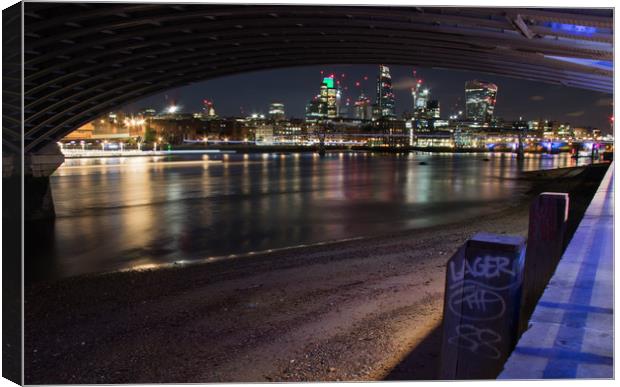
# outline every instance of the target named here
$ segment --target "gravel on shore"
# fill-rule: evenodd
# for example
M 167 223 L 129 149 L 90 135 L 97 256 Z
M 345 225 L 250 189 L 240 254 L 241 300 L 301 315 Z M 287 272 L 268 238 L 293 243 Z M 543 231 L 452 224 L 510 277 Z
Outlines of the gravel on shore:
M 441 323 L 446 262 L 462 243 L 478 231 L 522 235 L 527 234 L 529 204 L 533 196 L 544 191 L 567 192 L 571 194 L 571 219 L 580 219 L 605 170 L 602 166 L 523 174 L 532 187 L 529 193 L 500 212 L 457 223 L 424 229 L 193 265 L 75 277 L 52 283 L 34 284 L 25 288 L 25 383 L 33 384 L 268 382 L 303 381 L 436 380 L 440 355 Z

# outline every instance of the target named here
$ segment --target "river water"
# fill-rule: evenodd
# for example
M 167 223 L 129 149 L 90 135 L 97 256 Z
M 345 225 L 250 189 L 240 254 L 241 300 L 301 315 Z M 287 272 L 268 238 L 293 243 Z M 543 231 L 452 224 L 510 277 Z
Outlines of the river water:
M 572 160 L 568 154 L 552 155 L 526 155 L 526 160 L 520 165 L 513 154 L 378 154 L 362 152 L 328 153 L 323 159 L 312 153 L 274 154 L 227 154 L 110 158 L 68 159 L 50 178 L 57 216 L 54 221 L 26 224 L 26 233 L 38 235 L 25 247 L 26 277 L 29 281 L 49 280 L 83 274 L 153 266 L 168 263 L 194 260 L 387 233 L 393 231 L 439 225 L 498 210 L 510 205 L 528 190 L 529 183 L 516 179 L 520 171 L 563 167 L 586 163 L 588 159 Z

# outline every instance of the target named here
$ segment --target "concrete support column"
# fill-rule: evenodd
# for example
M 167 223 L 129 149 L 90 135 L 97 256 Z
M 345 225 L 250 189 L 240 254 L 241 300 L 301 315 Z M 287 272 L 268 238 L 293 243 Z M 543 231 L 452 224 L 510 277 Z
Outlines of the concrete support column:
M 63 163 L 65 159 L 57 143 L 50 143 L 39 151 L 25 154 L 24 165 L 25 169 L 23 174 L 35 177 L 48 177 Z
M 64 156 L 61 152 L 59 146 L 55 143 L 51 143 L 39 151 L 32 153 L 28 153 L 24 155 L 24 219 L 28 220 L 49 219 L 55 216 L 54 207 L 50 185 L 50 176 L 64 161 Z
M 517 156 L 517 160 L 523 160 L 524 158 L 524 153 L 523 134 L 519 132 L 518 139 Z

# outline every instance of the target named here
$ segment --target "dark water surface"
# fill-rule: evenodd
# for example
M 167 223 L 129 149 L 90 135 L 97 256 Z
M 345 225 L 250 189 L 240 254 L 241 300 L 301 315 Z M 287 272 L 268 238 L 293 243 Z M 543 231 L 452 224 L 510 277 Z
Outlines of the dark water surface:
M 85 159 L 69 159 L 52 175 L 51 182 L 57 216 L 56 221 L 26 225 L 26 279 L 32 281 L 191 260 L 378 234 L 399 230 L 444 224 L 508 207 L 530 188 L 527 182 L 513 179 L 523 170 L 546 169 L 577 165 L 568 155 L 529 155 L 520 166 L 512 154 L 430 154 L 416 153 L 399 155 L 345 152 L 328 154 L 324 159 L 314 154 L 234 154 Z M 587 163 L 588 159 L 580 159 L 578 164 Z

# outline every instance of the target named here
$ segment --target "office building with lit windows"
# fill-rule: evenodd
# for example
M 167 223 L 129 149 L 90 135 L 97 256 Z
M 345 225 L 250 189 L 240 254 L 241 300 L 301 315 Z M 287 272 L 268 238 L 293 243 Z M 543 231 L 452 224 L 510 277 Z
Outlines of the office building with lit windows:
M 284 104 L 277 102 L 275 102 L 270 104 L 269 111 L 269 118 L 272 120 L 276 121 L 280 121 L 285 119 L 285 115 Z
M 466 119 L 470 121 L 486 123 L 490 123 L 492 119 L 495 106 L 498 88 L 495 84 L 476 80 L 465 82 L 465 89 Z
M 210 100 L 206 99 L 203 102 L 202 114 L 203 118 L 210 119 L 216 118 L 218 116 L 217 115 L 215 111 L 214 102 Z
M 359 97 L 355 103 L 355 118 L 362 120 L 372 120 L 372 104 L 369 98 L 362 93 Z
M 422 86 L 422 80 L 418 79 L 415 84 L 415 86 L 411 89 L 413 104 L 413 112 L 412 116 L 417 119 L 420 118 L 426 118 L 427 103 L 428 103 L 430 97 L 430 93 L 429 89 Z
M 433 119 L 437 119 L 440 118 L 440 104 L 438 100 L 428 100 L 426 107 L 426 110 L 427 118 Z
M 319 99 L 320 107 L 319 111 L 324 119 L 326 118 L 328 119 L 337 117 L 337 96 L 338 92 L 336 88 L 335 88 L 333 75 L 324 78 L 320 88 Z
M 396 117 L 395 110 L 395 99 L 392 87 L 392 81 L 389 67 L 384 65 L 380 65 L 379 70 L 379 74 L 377 78 L 377 95 L 375 104 L 374 117 L 375 119 L 384 118 L 392 119 Z
M 315 122 L 322 119 L 323 117 L 321 113 L 320 95 L 317 95 L 311 100 L 309 102 L 306 106 L 305 111 L 305 120 L 311 122 Z

